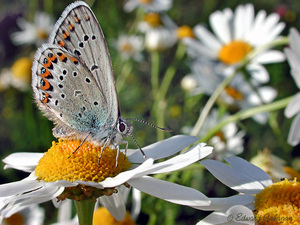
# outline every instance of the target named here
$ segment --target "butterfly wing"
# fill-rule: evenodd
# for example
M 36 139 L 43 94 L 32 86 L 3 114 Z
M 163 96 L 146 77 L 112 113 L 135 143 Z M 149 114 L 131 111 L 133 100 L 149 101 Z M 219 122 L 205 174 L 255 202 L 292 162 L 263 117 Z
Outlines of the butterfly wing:
M 102 90 L 84 63 L 83 63 L 71 53 L 55 45 L 49 44 L 45 44 L 36 52 L 35 59 L 33 66 L 32 86 L 36 100 L 40 109 L 45 113 L 48 118 L 52 120 L 58 125 L 54 131 L 55 137 L 67 138 L 71 136 L 82 139 L 89 133 L 93 134 L 101 132 L 103 137 L 107 136 L 109 129 L 106 123 L 109 108 L 102 105 L 107 105 L 106 99 Z
M 95 16 L 87 4 L 83 2 L 76 2 L 71 4 L 65 9 L 60 18 L 56 23 L 55 27 L 49 39 L 50 44 L 45 44 L 37 51 L 32 70 L 33 74 L 32 85 L 39 107 L 46 115 L 50 119 L 54 121 L 57 125 L 53 131 L 54 136 L 62 138 L 67 138 L 75 135 L 79 138 L 83 138 L 90 132 L 99 138 L 106 137 L 109 132 L 115 127 L 119 114 L 119 105 L 118 100 L 110 57 L 103 33 L 99 24 Z M 64 76 L 66 70 L 68 75 Z M 48 64 L 53 66 L 48 67 Z
M 107 107 L 107 124 L 114 126 L 119 115 L 119 104 L 118 99 L 110 56 L 102 30 L 94 14 L 88 5 L 84 2 L 79 1 L 71 4 L 65 9 L 60 18 L 56 23 L 54 30 L 50 36 L 49 42 L 58 45 L 72 53 L 88 68 L 95 79 L 103 94 L 106 104 L 101 107 Z

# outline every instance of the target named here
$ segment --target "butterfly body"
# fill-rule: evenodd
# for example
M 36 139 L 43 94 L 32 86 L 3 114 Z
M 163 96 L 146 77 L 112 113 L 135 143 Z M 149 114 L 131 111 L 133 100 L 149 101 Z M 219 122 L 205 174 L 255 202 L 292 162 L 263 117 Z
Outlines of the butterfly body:
M 68 6 L 63 12 L 61 17 L 57 22 L 47 44 L 43 44 L 37 51 L 32 68 L 32 85 L 35 99 L 39 107 L 48 119 L 52 120 L 56 125 L 53 131 L 53 135 L 58 138 L 65 139 L 75 139 L 86 140 L 98 145 L 114 145 L 115 148 L 121 143 L 126 143 L 122 138 L 131 134 L 133 129 L 131 125 L 121 117 L 111 62 L 107 46 L 100 26 L 95 16 L 87 4 L 83 2 L 75 2 Z

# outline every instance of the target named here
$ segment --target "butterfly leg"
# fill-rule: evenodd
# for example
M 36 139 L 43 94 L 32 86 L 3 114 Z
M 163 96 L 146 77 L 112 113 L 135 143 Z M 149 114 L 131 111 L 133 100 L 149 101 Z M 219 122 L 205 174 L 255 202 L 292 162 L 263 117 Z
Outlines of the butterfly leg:
M 110 139 L 108 136 L 104 143 L 102 147 L 101 146 L 101 151 L 100 155 L 98 159 L 98 165 L 100 166 L 101 157 L 102 157 L 104 149 L 105 149 L 110 141 Z

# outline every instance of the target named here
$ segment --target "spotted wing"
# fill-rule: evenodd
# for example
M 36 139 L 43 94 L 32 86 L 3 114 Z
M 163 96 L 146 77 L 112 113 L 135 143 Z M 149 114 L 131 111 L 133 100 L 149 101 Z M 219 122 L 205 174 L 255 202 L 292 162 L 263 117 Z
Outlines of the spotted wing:
M 119 106 L 118 99 L 110 56 L 102 30 L 94 14 L 90 8 L 86 3 L 80 1 L 71 4 L 66 8 L 57 22 L 53 31 L 49 38 L 49 42 L 58 45 L 77 56 L 78 60 L 89 69 L 97 84 L 102 94 L 101 96 L 108 105 L 106 123 L 114 127 L 119 115 Z
M 82 139 L 89 133 L 96 133 L 101 137 L 106 137 L 109 130 L 106 126 L 107 115 L 109 110 L 107 99 L 97 81 L 85 64 L 78 59 L 77 56 L 56 45 L 49 44 L 45 44 L 39 48 L 36 54 L 32 69 L 32 85 L 35 99 L 39 107 L 49 119 L 54 121 L 57 125 L 54 131 L 54 136 L 62 138 L 67 138 L 71 136 Z

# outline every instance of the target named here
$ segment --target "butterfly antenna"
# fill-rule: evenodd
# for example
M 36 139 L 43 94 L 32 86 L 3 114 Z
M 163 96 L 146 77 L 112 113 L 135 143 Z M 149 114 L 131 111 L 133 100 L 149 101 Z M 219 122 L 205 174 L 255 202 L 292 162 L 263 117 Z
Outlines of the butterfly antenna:
M 139 149 L 142 154 L 144 159 L 146 158 L 146 156 L 144 152 L 140 146 L 137 142 L 133 135 L 131 133 L 130 135 L 131 137 Z
M 174 131 L 172 129 L 164 128 L 159 127 L 148 122 L 140 119 L 134 118 L 129 118 L 125 120 L 128 120 L 140 122 L 147 125 L 160 130 L 166 132 L 170 132 Z
M 78 147 L 72 152 L 72 155 L 77 152 L 77 151 L 83 144 L 86 140 L 90 134 L 90 132 L 82 141 Z M 68 159 L 72 156 L 70 154 L 67 159 Z

